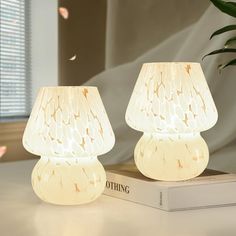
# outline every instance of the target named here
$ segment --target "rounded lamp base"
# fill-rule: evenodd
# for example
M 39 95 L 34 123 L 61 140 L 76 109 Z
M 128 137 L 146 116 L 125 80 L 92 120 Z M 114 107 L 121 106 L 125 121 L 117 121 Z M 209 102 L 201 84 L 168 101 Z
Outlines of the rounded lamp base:
M 135 148 L 134 155 L 136 165 L 142 174 L 152 179 L 158 180 L 171 181 L 178 181 L 190 179 L 195 177 L 201 174 L 205 169 L 208 163 L 209 157 L 209 153 L 207 145 L 199 133 L 195 134 L 149 134 L 145 133 L 138 142 Z
M 36 195 L 44 201 L 55 204 L 64 205 L 74 205 L 88 203 L 93 201 L 102 194 L 105 186 L 106 180 L 106 175 L 102 164 L 98 161 L 97 157 L 85 157 L 81 158 L 69 157 L 41 157 L 34 168 L 32 174 L 32 185 Z

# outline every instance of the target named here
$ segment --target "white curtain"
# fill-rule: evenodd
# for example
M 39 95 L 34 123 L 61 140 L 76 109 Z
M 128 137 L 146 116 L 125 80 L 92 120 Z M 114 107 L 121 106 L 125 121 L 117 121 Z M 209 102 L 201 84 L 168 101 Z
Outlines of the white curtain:
M 218 110 L 219 116 L 217 124 L 211 129 L 202 134 L 208 144 L 211 155 L 209 167 L 226 171 L 236 172 L 236 73 L 236 69 L 233 67 L 226 68 L 220 75 L 217 69 L 217 65 L 229 59 L 231 55 L 220 55 L 209 57 L 202 61 L 203 55 L 215 49 L 221 48 L 228 37 L 233 35 L 233 32 L 218 36 L 209 41 L 209 37 L 211 33 L 223 26 L 234 23 L 234 19 L 218 11 L 215 7 L 211 5 L 198 20 L 168 38 L 161 43 L 157 42 L 153 48 L 127 63 L 116 66 L 114 58 L 106 65 L 110 68 L 88 81 L 86 85 L 94 85 L 98 87 L 116 136 L 116 144 L 112 151 L 105 155 L 100 160 L 105 164 L 111 164 L 125 161 L 132 158 L 135 145 L 142 133 L 133 130 L 126 125 L 125 120 L 125 113 L 128 102 L 142 64 L 146 62 L 150 62 L 187 61 L 200 62 L 202 66 Z M 163 28 L 168 27 L 163 24 Z M 163 7 L 162 12 L 166 11 Z M 107 19 L 109 22 L 109 13 Z
M 204 0 L 183 0 L 179 1 L 175 0 L 147 0 L 143 1 L 131 0 L 107 0 L 107 11 L 106 44 L 105 63 L 106 69 L 135 60 L 136 58 L 140 56 L 148 50 L 156 46 L 165 39 L 170 36 L 191 24 L 197 21 L 209 5 L 210 1 Z

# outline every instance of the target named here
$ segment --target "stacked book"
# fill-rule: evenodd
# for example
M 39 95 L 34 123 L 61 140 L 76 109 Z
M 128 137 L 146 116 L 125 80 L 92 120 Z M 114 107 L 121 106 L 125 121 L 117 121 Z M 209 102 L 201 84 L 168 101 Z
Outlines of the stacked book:
M 114 197 L 130 201 L 152 207 L 168 211 L 172 211 L 208 207 L 231 205 L 236 203 L 236 174 L 231 174 L 213 170 L 206 170 L 203 174 L 196 178 L 190 180 L 177 182 L 167 182 L 152 180 L 142 175 L 137 169 L 133 163 L 129 164 L 125 164 L 109 166 L 106 169 L 107 180 L 104 194 Z

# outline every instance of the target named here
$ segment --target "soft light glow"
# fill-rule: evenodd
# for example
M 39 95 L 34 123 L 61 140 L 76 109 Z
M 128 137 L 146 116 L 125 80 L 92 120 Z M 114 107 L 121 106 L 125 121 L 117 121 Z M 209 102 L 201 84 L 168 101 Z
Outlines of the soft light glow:
M 42 156 L 32 172 L 32 182 L 33 188 L 37 195 L 43 200 L 51 203 L 67 205 L 80 204 L 92 201 L 98 197 L 103 191 L 106 179 L 104 169 L 97 159 L 97 156 L 106 153 L 113 147 L 115 140 L 113 131 L 96 87 L 79 87 L 49 87 L 41 88 L 26 127 L 23 138 L 23 146 L 30 152 Z
M 143 174 L 153 179 L 173 181 L 189 179 L 199 175 L 206 167 L 209 159 L 209 155 L 207 145 L 201 137 L 200 132 L 211 128 L 216 122 L 218 117 L 216 108 L 200 65 L 199 63 L 147 63 L 143 65 L 130 100 L 126 113 L 126 121 L 131 128 L 144 132 L 135 149 L 134 153 L 136 165 Z

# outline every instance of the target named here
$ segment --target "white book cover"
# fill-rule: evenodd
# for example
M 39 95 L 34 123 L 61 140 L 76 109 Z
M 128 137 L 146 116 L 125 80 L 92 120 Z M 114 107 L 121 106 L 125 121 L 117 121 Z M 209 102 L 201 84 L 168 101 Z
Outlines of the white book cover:
M 114 197 L 130 201 L 152 207 L 168 211 L 184 210 L 188 209 L 219 206 L 236 204 L 236 174 L 232 174 L 211 170 L 206 170 L 203 174 L 196 178 L 187 181 L 171 182 L 158 181 L 147 178 L 138 171 L 134 164 L 125 164 L 121 165 L 115 165 L 106 167 L 107 180 L 104 194 Z

